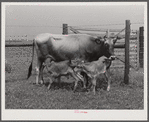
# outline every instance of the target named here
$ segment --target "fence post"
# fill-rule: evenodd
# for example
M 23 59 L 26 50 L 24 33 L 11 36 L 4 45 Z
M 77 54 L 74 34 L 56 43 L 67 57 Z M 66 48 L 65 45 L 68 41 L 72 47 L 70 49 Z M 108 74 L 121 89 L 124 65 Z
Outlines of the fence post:
M 64 35 L 68 35 L 68 25 L 67 24 L 63 24 L 63 30 L 62 34 Z
M 140 67 L 143 68 L 143 60 L 144 54 L 143 56 L 144 52 L 144 33 L 143 35 L 144 31 L 144 27 L 140 27 L 139 30 L 140 31 L 139 36 L 139 59 Z
M 137 43 L 136 41 L 137 45 L 137 68 L 138 70 L 140 66 L 139 61 L 139 31 L 137 31 Z
M 126 24 L 125 37 L 125 69 L 124 78 L 124 82 L 125 84 L 129 84 L 129 45 L 130 31 L 130 20 L 126 20 Z

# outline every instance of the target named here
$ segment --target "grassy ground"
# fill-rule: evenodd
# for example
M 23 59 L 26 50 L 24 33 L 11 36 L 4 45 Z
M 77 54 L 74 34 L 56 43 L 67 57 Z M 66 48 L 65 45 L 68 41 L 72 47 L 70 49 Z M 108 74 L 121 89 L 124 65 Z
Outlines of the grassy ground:
M 143 74 L 141 73 L 137 73 L 131 72 L 130 79 L 130 84 L 128 85 L 121 86 L 120 83 L 122 82 L 123 78 L 123 73 L 120 73 L 117 71 L 111 73 L 112 79 L 111 89 L 108 93 L 105 89 L 107 84 L 101 81 L 103 81 L 103 79 L 102 75 L 98 82 L 96 91 L 96 95 L 94 96 L 92 92 L 87 92 L 83 90 L 79 82 L 77 92 L 73 93 L 72 88 L 73 90 L 73 78 L 68 79 L 68 80 L 64 77 L 62 78 L 61 87 L 59 87 L 57 83 L 52 84 L 52 86 L 50 90 L 48 90 L 46 85 L 37 86 L 34 84 L 35 80 L 35 75 L 34 75 L 28 80 L 24 79 L 24 80 L 15 79 L 17 80 L 6 80 L 6 89 L 5 94 L 6 94 L 5 98 L 6 102 L 6 109 L 143 109 L 143 78 Z M 45 75 L 45 81 L 47 82 L 46 77 Z
M 112 81 L 111 85 L 111 89 L 108 93 L 105 89 L 107 84 L 105 83 L 102 76 L 100 78 L 97 84 L 96 95 L 94 96 L 92 92 L 88 92 L 84 91 L 80 85 L 78 85 L 77 92 L 73 93 L 72 89 L 73 89 L 73 78 L 67 79 L 64 77 L 62 78 L 61 87 L 59 87 L 57 83 L 52 84 L 51 88 L 52 89 L 48 90 L 46 85 L 38 86 L 35 85 L 35 75 L 32 75 L 28 80 L 26 80 L 27 76 L 27 71 L 31 61 L 32 52 L 32 48 L 28 47 L 29 48 L 24 48 L 18 47 L 20 48 L 6 48 L 6 57 L 7 63 L 12 66 L 11 74 L 6 72 L 5 77 L 6 75 L 5 84 L 5 108 L 8 109 L 143 109 L 143 105 L 144 97 L 143 99 L 144 89 L 143 68 L 138 71 L 130 70 L 130 81 L 129 85 L 125 85 L 121 86 L 120 84 L 124 78 L 124 72 L 121 70 L 112 70 L 111 73 Z M 48 82 L 46 75 L 45 76 L 45 81 Z M 33 73 L 34 74 L 34 70 Z

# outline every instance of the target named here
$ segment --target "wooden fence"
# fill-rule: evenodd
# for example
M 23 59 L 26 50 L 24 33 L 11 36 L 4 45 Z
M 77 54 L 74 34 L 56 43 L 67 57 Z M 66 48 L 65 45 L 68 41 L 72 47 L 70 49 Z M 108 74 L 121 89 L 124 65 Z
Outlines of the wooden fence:
M 129 83 L 129 69 L 132 67 L 136 69 L 139 69 L 139 67 L 143 67 L 143 30 L 141 27 L 139 31 L 132 32 L 130 26 L 130 20 L 126 20 L 125 29 L 125 34 L 120 36 L 123 39 L 118 40 L 114 47 L 115 49 L 115 55 L 124 61 L 122 62 L 119 60 L 118 59 L 112 62 L 111 68 L 117 69 L 118 68 L 123 68 L 124 70 L 124 83 L 127 84 Z M 82 31 L 105 32 L 108 38 L 110 36 L 109 33 L 112 32 L 118 32 L 118 34 L 122 32 L 124 29 L 123 30 L 119 29 L 94 29 L 74 28 L 70 26 L 66 25 L 68 24 L 63 24 L 63 33 L 61 34 L 68 34 L 68 26 L 70 30 L 76 34 L 78 33 L 82 33 L 79 31 Z M 85 33 L 87 34 L 99 36 L 101 36 L 101 35 L 90 33 Z
M 138 67 L 139 69 L 139 52 L 140 54 L 139 47 L 139 31 L 133 31 L 130 33 L 129 44 L 129 54 L 130 64 L 137 69 Z M 120 35 L 121 39 L 118 39 L 117 43 L 116 41 L 114 52 L 115 50 L 115 55 L 119 57 L 120 58 L 125 61 L 125 35 Z M 106 33 L 102 35 L 103 37 L 103 35 L 107 35 L 108 37 L 112 35 L 110 33 L 116 32 L 117 33 L 121 31 L 123 29 L 88 29 L 74 28 L 70 26 L 69 25 L 69 29 L 75 33 L 78 34 L 76 33 L 81 33 L 80 30 L 83 31 L 91 31 L 104 32 Z M 112 63 L 112 68 L 123 68 L 123 69 L 125 68 L 125 64 L 117 59 Z M 65 30 L 63 28 L 63 34 L 68 34 L 68 32 L 71 32 L 67 30 Z M 62 26 L 68 29 L 68 25 L 64 24 L 66 26 Z M 100 35 L 102 34 L 96 34 L 98 36 L 102 36 Z M 90 32 L 91 35 L 95 35 L 95 34 L 91 34 Z M 64 32 L 66 31 L 66 33 Z

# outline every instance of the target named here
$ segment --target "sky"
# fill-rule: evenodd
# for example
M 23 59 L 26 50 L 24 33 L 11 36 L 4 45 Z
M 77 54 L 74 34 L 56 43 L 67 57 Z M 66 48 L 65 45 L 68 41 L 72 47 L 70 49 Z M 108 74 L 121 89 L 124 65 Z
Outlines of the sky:
M 97 28 L 101 29 L 105 28 L 118 29 L 122 29 L 126 26 L 125 25 L 125 20 L 130 20 L 131 23 L 142 23 L 140 24 L 131 24 L 131 29 L 136 30 L 140 29 L 138 28 L 142 26 L 143 26 L 144 18 L 144 6 L 142 5 L 107 5 L 109 6 L 103 5 L 104 6 L 98 5 L 74 5 L 76 4 L 69 6 L 62 5 L 64 6 L 58 5 L 60 6 L 54 5 L 45 5 L 38 4 L 34 5 L 9 5 L 5 6 L 5 35 L 8 36 L 12 35 L 13 36 L 17 36 L 28 35 L 29 38 L 33 38 L 36 35 L 41 33 L 45 33 L 62 34 L 62 24 L 65 23 L 69 25 L 67 26 L 76 26 L 80 27 Z M 124 25 L 110 25 L 112 24 L 124 24 Z M 99 25 L 97 26 L 89 26 L 91 25 Z M 106 26 L 101 26 L 103 25 L 108 25 Z

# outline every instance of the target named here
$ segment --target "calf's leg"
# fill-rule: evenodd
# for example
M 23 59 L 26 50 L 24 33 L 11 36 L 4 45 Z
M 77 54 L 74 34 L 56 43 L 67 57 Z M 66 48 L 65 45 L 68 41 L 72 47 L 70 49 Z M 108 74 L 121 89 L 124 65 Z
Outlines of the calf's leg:
M 80 71 L 78 71 L 75 73 L 78 78 L 83 82 L 83 88 L 86 88 L 87 78 L 88 77 L 84 72 L 80 74 Z M 82 75 L 81 76 L 81 74 L 82 74 Z M 85 75 L 84 76 L 84 74 L 85 74 Z
M 48 89 L 50 89 L 51 85 L 53 82 L 53 81 L 52 77 L 49 77 L 49 82 Z
M 105 73 L 103 74 L 105 74 L 105 78 L 108 84 L 107 89 L 108 92 L 110 89 L 111 79 L 110 74 L 110 70 L 108 68 Z
M 88 77 L 84 72 L 83 78 L 84 76 L 83 88 L 87 88 L 85 87 L 88 86 Z
M 93 89 L 93 93 L 95 96 L 96 93 L 96 89 L 95 91 L 96 85 L 96 79 L 94 77 L 91 82 L 92 82 Z
M 75 92 L 77 87 L 78 81 L 80 80 L 74 72 L 73 70 L 69 70 L 69 74 L 75 79 L 75 83 L 73 91 Z

